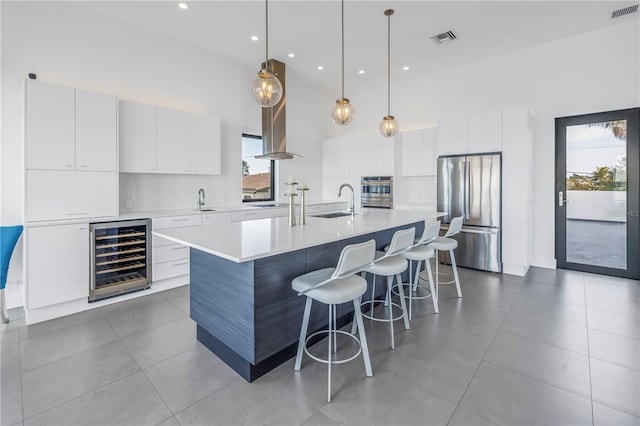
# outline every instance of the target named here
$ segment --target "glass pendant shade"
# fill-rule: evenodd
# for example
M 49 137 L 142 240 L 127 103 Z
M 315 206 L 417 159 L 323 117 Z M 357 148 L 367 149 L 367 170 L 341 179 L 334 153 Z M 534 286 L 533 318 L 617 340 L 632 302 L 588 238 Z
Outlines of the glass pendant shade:
M 271 107 L 276 105 L 281 100 L 283 92 L 282 85 L 276 76 L 271 72 L 265 69 L 262 69 L 255 78 L 252 85 L 252 95 L 256 102 L 258 102 L 263 107 Z
M 379 130 L 381 134 L 385 137 L 390 138 L 394 136 L 398 133 L 399 129 L 399 123 L 395 120 L 394 116 L 388 115 L 384 117 L 379 126 Z
M 336 102 L 331 111 L 331 116 L 334 122 L 339 125 L 346 125 L 350 123 L 353 117 L 354 112 L 354 108 L 350 103 L 349 99 L 343 98 L 339 98 Z

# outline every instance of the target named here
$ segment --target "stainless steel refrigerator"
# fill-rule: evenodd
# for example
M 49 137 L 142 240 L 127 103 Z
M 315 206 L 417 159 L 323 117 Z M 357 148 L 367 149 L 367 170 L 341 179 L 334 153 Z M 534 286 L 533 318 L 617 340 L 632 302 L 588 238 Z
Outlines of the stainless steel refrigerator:
M 464 216 L 462 231 L 454 237 L 460 243 L 455 251 L 456 263 L 460 266 L 489 271 L 502 272 L 501 239 L 501 153 L 455 156 L 442 156 L 438 160 L 437 197 L 437 210 L 447 213 L 442 219 L 442 230 L 447 230 L 452 217 Z M 448 252 L 440 253 L 440 260 L 449 263 Z

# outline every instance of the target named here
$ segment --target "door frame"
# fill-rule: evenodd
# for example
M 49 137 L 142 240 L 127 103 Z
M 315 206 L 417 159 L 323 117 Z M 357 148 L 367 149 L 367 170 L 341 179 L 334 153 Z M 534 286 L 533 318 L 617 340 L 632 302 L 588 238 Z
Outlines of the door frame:
M 640 184 L 639 180 L 640 156 L 640 108 L 627 109 L 556 118 L 555 123 L 555 190 L 554 194 L 555 226 L 555 254 L 558 268 L 636 279 L 640 279 L 640 214 Z M 566 196 L 566 127 L 576 125 L 610 121 L 627 119 L 627 239 L 627 269 L 623 270 L 614 268 L 576 263 L 566 261 L 566 202 L 560 207 L 558 198 L 560 190 Z

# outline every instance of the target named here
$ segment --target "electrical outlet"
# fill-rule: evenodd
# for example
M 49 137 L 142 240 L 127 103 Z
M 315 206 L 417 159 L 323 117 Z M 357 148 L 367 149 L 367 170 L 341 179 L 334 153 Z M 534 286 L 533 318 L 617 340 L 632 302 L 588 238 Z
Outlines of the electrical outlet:
M 129 199 L 125 200 L 125 207 L 126 209 L 130 209 L 133 208 L 133 200 Z

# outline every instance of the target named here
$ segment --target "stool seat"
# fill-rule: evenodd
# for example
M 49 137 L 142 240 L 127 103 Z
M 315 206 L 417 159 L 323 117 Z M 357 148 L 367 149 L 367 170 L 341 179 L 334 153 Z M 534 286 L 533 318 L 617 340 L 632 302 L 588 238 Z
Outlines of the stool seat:
M 450 238 L 442 237 L 433 242 L 428 245 L 436 250 L 445 251 L 452 250 L 457 248 L 458 244 L 457 240 Z
M 336 279 L 322 286 L 307 292 L 307 296 L 322 303 L 330 305 L 346 303 L 356 299 L 366 291 L 367 284 L 365 279 L 357 275 L 353 275 L 344 278 Z M 292 287 L 294 291 L 303 292 L 328 279 L 333 275 L 335 268 L 327 268 L 310 272 L 296 278 L 292 282 Z
M 408 266 L 407 260 L 398 256 L 392 256 L 384 258 L 385 253 L 381 251 L 376 251 L 375 256 L 374 264 L 365 269 L 365 272 L 383 276 L 392 276 L 404 272 Z
M 434 248 L 423 245 L 419 245 L 421 246 L 416 246 L 400 254 L 402 257 L 408 260 L 424 260 L 429 259 L 434 256 Z

